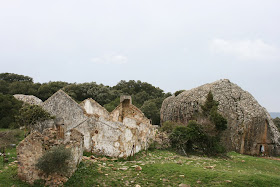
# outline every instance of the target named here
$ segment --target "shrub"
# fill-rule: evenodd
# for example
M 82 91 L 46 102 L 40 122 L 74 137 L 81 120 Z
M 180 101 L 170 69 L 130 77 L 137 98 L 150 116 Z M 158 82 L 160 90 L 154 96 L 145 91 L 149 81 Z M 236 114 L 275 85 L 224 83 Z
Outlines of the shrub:
M 180 126 L 176 123 L 171 121 L 165 121 L 162 125 L 160 129 L 160 131 L 165 131 L 163 132 L 171 133 L 174 129 L 175 127 Z
M 201 106 L 202 110 L 202 114 L 206 117 L 208 117 L 212 123 L 214 123 L 216 128 L 219 132 L 225 130 L 227 127 L 227 121 L 222 115 L 218 113 L 218 107 L 219 103 L 213 99 L 213 95 L 211 91 L 209 91 L 206 101 L 205 101 L 204 105 Z
M 211 122 L 215 124 L 215 126 L 218 131 L 222 131 L 226 129 L 227 127 L 227 120 L 220 114 L 215 110 L 212 110 L 210 114 L 210 118 Z
M 55 117 L 52 116 L 40 106 L 36 105 L 34 105 L 24 104 L 22 108 L 19 110 L 19 114 L 20 115 L 16 116 L 16 120 L 19 126 L 25 126 L 23 127 L 33 128 L 33 127 L 37 122 L 41 122 Z
M 220 144 L 220 140 L 219 137 L 215 136 L 207 136 L 206 143 L 205 141 L 205 146 L 203 152 L 208 155 L 215 155 L 220 154 L 225 152 L 225 148 Z
M 171 146 L 174 148 L 175 148 L 180 151 L 183 150 L 184 152 L 193 150 L 195 146 L 196 147 L 203 147 L 203 145 L 206 141 L 207 143 L 207 137 L 200 127 L 199 128 L 199 124 L 195 121 L 189 121 L 188 125 L 186 126 L 179 126 L 175 127 L 175 128 L 171 134 L 170 137 Z
M 179 126 L 175 128 L 169 137 L 171 145 L 171 146 L 179 151 L 187 152 L 186 151 L 190 146 L 187 145 L 193 144 L 190 141 L 188 133 L 188 128 L 185 126 Z
M 58 147 L 53 147 L 44 154 L 38 161 L 36 165 L 37 168 L 41 170 L 48 175 L 53 173 L 64 174 L 68 174 L 71 169 L 71 168 L 68 162 L 72 157 L 70 149 L 67 149 L 63 146 L 56 146 Z
M 169 138 L 170 138 L 171 146 L 177 150 L 178 151 L 183 151 L 184 153 L 192 151 L 197 150 L 204 153 L 208 155 L 215 155 L 219 153 L 222 153 L 226 150 L 219 143 L 219 138 L 214 136 L 210 136 L 205 133 L 202 129 L 200 124 L 199 124 L 195 121 L 189 121 L 188 125 L 186 126 L 179 126 L 175 127 Z
M 181 90 L 177 91 L 174 93 L 175 97 L 179 95 L 181 93 L 185 91 L 186 90 Z
M 208 94 L 205 102 L 203 106 L 202 104 L 201 107 L 203 115 L 208 116 L 210 113 L 212 109 L 217 110 L 218 102 L 214 100 L 213 95 L 211 91 L 210 90 Z

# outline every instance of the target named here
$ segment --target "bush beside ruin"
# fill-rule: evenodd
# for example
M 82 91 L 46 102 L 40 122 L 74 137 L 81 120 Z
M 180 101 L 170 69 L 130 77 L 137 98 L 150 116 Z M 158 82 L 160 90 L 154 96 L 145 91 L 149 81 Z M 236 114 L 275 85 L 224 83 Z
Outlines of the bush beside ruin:
M 71 170 L 71 166 L 67 163 L 71 160 L 72 155 L 71 154 L 71 150 L 69 149 L 67 149 L 63 146 L 56 146 L 58 147 L 53 147 L 45 153 L 42 156 L 38 161 L 36 165 L 36 167 L 48 175 L 51 174 L 55 173 L 67 175 L 70 171 Z

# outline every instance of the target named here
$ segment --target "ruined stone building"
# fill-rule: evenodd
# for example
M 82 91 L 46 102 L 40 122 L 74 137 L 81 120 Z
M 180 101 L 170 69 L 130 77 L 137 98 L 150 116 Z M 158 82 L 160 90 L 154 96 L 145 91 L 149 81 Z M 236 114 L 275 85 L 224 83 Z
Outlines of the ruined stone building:
M 238 85 L 232 83 L 228 80 L 224 79 L 189 90 L 183 92 L 177 96 L 171 96 L 165 99 L 162 105 L 161 112 L 161 122 L 170 121 L 186 124 L 189 120 L 193 119 L 193 115 L 201 110 L 200 106 L 205 103 L 207 94 L 211 91 L 215 100 L 219 102 L 218 111 L 228 120 L 227 129 L 221 134 L 221 141 L 228 151 L 235 151 L 243 154 L 256 155 L 264 154 L 267 155 L 280 155 L 280 134 L 272 119 L 266 109 L 259 104 L 250 93 L 241 89 Z
M 71 149 L 72 157 L 70 163 L 73 169 L 70 173 L 74 172 L 82 158 L 84 150 L 90 151 L 96 154 L 104 155 L 114 157 L 127 157 L 149 147 L 149 143 L 155 138 L 155 129 L 151 123 L 137 107 L 132 104 L 130 96 L 122 96 L 120 105 L 116 107 L 114 111 L 110 113 L 104 108 L 91 98 L 86 100 L 79 104 L 64 92 L 59 90 L 43 103 L 39 102 L 33 102 L 34 97 L 26 96 L 16 97 L 31 104 L 39 104 L 48 112 L 56 118 L 36 124 L 35 129 L 32 133 L 19 143 L 17 150 L 19 166 L 18 167 L 18 174 L 21 179 L 32 184 L 36 179 L 43 179 L 47 181 L 46 185 L 59 185 L 68 180 L 67 176 L 55 174 L 48 176 L 37 169 L 35 165 L 40 157 L 53 146 L 63 145 L 67 148 Z
M 55 116 L 55 120 L 50 120 L 37 124 L 37 128 L 41 133 L 45 129 L 51 127 L 56 127 L 60 132 L 68 137 L 70 132 L 73 128 L 82 133 L 84 137 L 84 146 L 85 150 L 98 154 L 115 157 L 127 157 L 142 150 L 147 148 L 149 143 L 154 138 L 155 132 L 154 128 L 149 119 L 145 117 L 143 113 L 136 107 L 132 103 L 131 96 L 122 96 L 121 99 L 120 105 L 110 113 L 103 107 L 91 98 L 85 100 L 79 104 L 63 91 L 59 90 L 44 102 L 40 105 L 52 115 Z

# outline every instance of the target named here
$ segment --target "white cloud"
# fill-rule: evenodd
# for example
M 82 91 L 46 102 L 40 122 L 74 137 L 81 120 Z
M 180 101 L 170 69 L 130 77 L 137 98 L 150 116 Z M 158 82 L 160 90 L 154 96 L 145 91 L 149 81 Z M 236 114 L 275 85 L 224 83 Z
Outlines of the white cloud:
M 270 45 L 266 43 L 259 39 L 255 40 L 238 40 L 240 41 L 227 40 L 216 38 L 218 39 L 213 39 L 210 44 L 210 50 L 214 52 L 220 54 L 231 55 L 242 60 L 276 60 L 280 59 L 280 49 L 272 45 Z
M 109 55 L 105 55 L 100 57 L 95 57 L 91 59 L 92 62 L 102 64 L 126 64 L 128 62 L 128 58 L 126 56 L 119 54 L 113 54 Z

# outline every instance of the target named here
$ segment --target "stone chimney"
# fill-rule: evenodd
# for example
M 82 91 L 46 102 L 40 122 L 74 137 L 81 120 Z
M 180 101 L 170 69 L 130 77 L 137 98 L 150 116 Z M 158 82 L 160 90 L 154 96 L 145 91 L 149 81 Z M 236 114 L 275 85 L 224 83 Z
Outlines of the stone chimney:
M 122 95 L 120 98 L 120 103 L 124 106 L 128 106 L 132 104 L 132 100 L 131 96 L 126 95 Z

